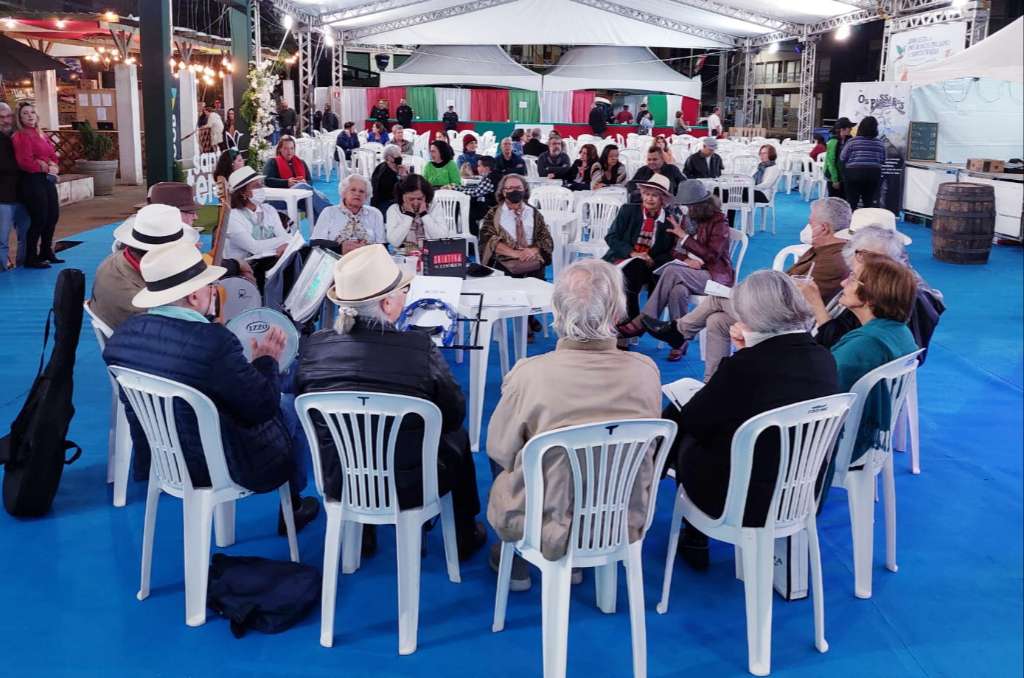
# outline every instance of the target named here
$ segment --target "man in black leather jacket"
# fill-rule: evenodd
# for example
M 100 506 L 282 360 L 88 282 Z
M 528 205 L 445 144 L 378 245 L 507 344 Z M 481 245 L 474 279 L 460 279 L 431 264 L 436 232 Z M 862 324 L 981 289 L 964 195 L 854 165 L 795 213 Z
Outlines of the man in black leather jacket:
M 465 399 L 448 366 L 428 335 L 418 331 L 399 331 L 394 324 L 404 305 L 410 277 L 402 274 L 382 245 L 372 245 L 349 252 L 335 265 L 335 285 L 327 296 L 340 307 L 336 325 L 307 337 L 300 350 L 301 359 L 296 376 L 297 393 L 332 391 L 367 391 L 411 396 L 434 402 L 442 413 L 442 432 L 438 457 L 438 485 L 441 496 L 451 491 L 460 558 L 466 558 L 483 545 L 487 535 L 475 518 L 480 509 L 474 466 L 467 433 L 462 424 L 465 414 Z M 406 418 L 398 433 L 395 456 L 395 474 L 399 506 L 404 510 L 422 505 L 422 424 Z M 323 472 L 325 493 L 332 499 L 339 498 L 341 490 L 341 468 L 331 435 L 322 420 L 314 416 L 322 453 L 320 461 Z M 364 554 L 372 548 L 372 530 L 364 530 Z

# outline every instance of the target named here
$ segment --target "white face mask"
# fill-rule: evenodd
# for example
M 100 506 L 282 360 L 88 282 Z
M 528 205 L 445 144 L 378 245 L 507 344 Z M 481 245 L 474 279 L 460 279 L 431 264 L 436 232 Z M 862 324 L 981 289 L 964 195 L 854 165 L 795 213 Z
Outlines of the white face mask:
M 808 223 L 800 232 L 799 239 L 801 243 L 810 245 L 812 242 L 813 234 L 813 230 L 812 225 Z
M 259 205 L 263 204 L 266 200 L 265 189 L 263 188 L 257 188 L 253 190 L 250 200 L 255 204 Z

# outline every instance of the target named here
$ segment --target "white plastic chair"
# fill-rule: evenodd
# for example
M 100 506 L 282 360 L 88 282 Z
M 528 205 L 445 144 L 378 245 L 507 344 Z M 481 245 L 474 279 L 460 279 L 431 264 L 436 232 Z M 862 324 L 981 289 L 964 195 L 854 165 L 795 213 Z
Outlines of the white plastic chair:
M 218 546 L 230 546 L 234 541 L 234 501 L 254 493 L 232 481 L 227 466 L 222 441 L 218 411 L 213 402 L 199 391 L 171 380 L 123 367 L 111 366 L 110 371 L 122 389 L 145 434 L 151 453 L 150 470 L 144 524 L 141 564 L 141 582 L 137 598 L 142 601 L 149 596 L 153 543 L 160 492 L 183 499 L 186 624 L 193 627 L 205 624 L 211 529 L 216 514 Z M 180 400 L 194 412 L 211 487 L 194 488 L 179 441 L 174 414 L 174 400 Z M 286 525 L 291 560 L 298 563 L 299 559 L 289 483 L 287 481 L 279 487 L 281 509 Z
M 851 411 L 836 458 L 833 486 L 847 489 L 852 534 L 856 598 L 868 599 L 872 594 L 872 580 L 874 505 L 877 475 L 882 474 L 886 540 L 886 568 L 893 573 L 897 571 L 895 547 L 895 485 L 892 453 L 893 447 L 893 433 L 913 382 L 921 349 L 885 364 L 869 372 L 858 380 L 851 389 L 858 399 Z M 864 408 L 869 395 L 876 386 L 886 391 L 881 397 L 888 397 L 890 404 L 890 418 L 888 430 L 880 433 L 880 444 L 866 451 L 856 460 L 851 459 Z
M 798 244 L 785 247 L 778 252 L 773 260 L 772 267 L 773 270 L 784 271 L 789 267 L 788 258 L 793 256 L 794 262 L 798 259 L 809 250 L 811 246 L 806 244 Z
M 478 238 L 470 232 L 470 196 L 464 192 L 447 189 L 435 190 L 433 203 L 431 210 L 432 214 L 443 219 L 448 226 L 449 237 L 456 238 L 464 238 L 467 242 L 467 248 L 472 245 L 474 253 L 479 255 Z
M 705 514 L 687 496 L 683 485 L 679 485 L 672 517 L 662 595 L 656 611 L 666 614 L 681 523 L 683 519 L 708 537 L 733 544 L 736 549 L 736 575 L 744 581 L 747 625 L 748 669 L 754 675 L 764 676 L 770 673 L 774 541 L 806 530 L 809 544 L 814 612 L 815 644 L 820 653 L 829 650 L 824 634 L 824 599 L 816 516 L 819 497 L 815 485 L 822 468 L 827 464 L 844 421 L 857 397 L 847 393 L 797 403 L 768 411 L 748 419 L 733 435 L 730 456 L 730 477 L 723 514 L 716 518 Z M 764 525 L 760 527 L 744 527 L 744 516 L 754 461 L 755 443 L 761 434 L 778 437 L 780 449 L 778 474 Z
M 377 163 L 376 152 L 372 149 L 360 147 L 353 150 L 351 158 L 353 171 L 364 177 L 368 182 L 371 180 L 373 171 Z
M 608 248 L 605 238 L 609 229 L 614 221 L 622 204 L 617 199 L 601 197 L 595 195 L 584 200 L 580 205 L 579 215 L 581 224 L 574 239 L 567 247 L 567 263 L 571 264 L 578 253 L 596 258 L 602 257 Z M 589 238 L 586 242 L 582 240 L 583 231 L 589 225 Z
M 917 379 L 916 370 L 909 384 L 903 413 L 894 432 L 894 448 L 910 452 L 911 466 L 911 474 L 920 475 L 920 444 Z
M 722 209 L 727 215 L 731 211 L 739 212 L 741 219 L 741 229 L 749 235 L 753 235 L 754 195 L 754 182 L 752 176 L 736 173 L 724 174 L 719 177 L 718 185 L 725 199 L 722 203 Z
M 626 567 L 632 638 L 633 676 L 639 678 L 646 677 L 646 632 L 642 566 L 643 537 L 630 544 L 628 536 L 628 505 L 643 461 L 653 456 L 654 470 L 651 482 L 644 535 L 651 525 L 662 469 L 678 429 L 674 421 L 657 419 L 640 419 L 604 422 L 558 429 L 532 437 L 522 450 L 526 504 L 523 537 L 518 543 L 502 542 L 492 631 L 499 632 L 504 628 L 513 556 L 517 554 L 541 570 L 542 598 L 543 678 L 562 678 L 566 675 L 571 569 L 597 567 L 595 576 L 598 606 L 604 613 L 615 613 L 617 565 L 621 560 Z M 543 458 L 553 450 L 567 456 L 572 473 L 573 491 L 572 521 L 566 555 L 556 561 L 546 560 L 541 551 L 544 485 Z
M 107 483 L 113 483 L 113 504 L 116 508 L 125 506 L 127 486 L 133 446 L 123 404 L 119 397 L 119 390 L 116 380 L 108 373 L 112 390 L 111 413 L 111 425 L 108 437 Z M 100 351 L 101 357 L 107 341 L 114 331 L 92 311 L 89 300 L 85 300 L 83 307 L 91 322 Z
M 402 160 L 403 164 L 409 166 L 414 173 L 422 175 L 424 169 L 426 165 L 427 161 L 421 157 L 414 155 L 403 155 Z
M 451 493 L 438 496 L 437 460 L 442 418 L 439 408 L 429 401 L 407 396 L 366 392 L 327 392 L 303 394 L 295 399 L 295 406 L 310 446 L 317 490 L 323 497 L 327 521 L 324 555 L 320 644 L 325 647 L 333 646 L 334 622 L 339 554 L 344 545 L 343 571 L 348 574 L 358 569 L 363 525 L 396 525 L 398 582 L 399 655 L 415 653 L 417 645 L 422 525 L 440 514 L 449 581 L 460 583 L 460 576 Z M 396 442 L 402 421 L 407 416 L 417 416 L 423 421 L 422 466 L 423 505 L 417 508 L 400 509 L 394 472 Z M 314 411 L 329 429 L 340 465 L 341 497 L 337 500 L 329 498 L 325 492 L 319 440 L 312 416 Z
M 747 153 L 739 153 L 732 156 L 732 167 L 730 171 L 735 174 L 747 176 L 752 176 L 757 169 L 759 162 L 759 158 L 755 155 Z
M 531 191 L 530 204 L 542 210 L 569 213 L 573 212 L 574 197 L 573 192 L 567 188 L 551 185 L 553 186 L 541 186 Z
M 537 163 L 537 156 L 523 155 L 523 159 L 527 169 L 527 178 L 539 178 Z
M 800 191 L 805 202 L 810 200 L 816 189 L 818 198 L 827 197 L 827 187 L 824 176 L 824 155 L 822 152 L 817 160 L 812 160 L 808 157 L 809 162 L 805 167 L 805 171 L 802 173 L 800 181 Z
M 775 199 L 777 191 L 775 186 L 771 186 L 766 193 L 767 202 L 754 202 L 754 216 L 751 222 L 756 222 L 756 216 L 759 209 L 762 213 L 762 217 L 760 229 L 763 232 L 767 230 L 768 215 L 768 211 L 771 210 L 771 233 L 775 236 L 776 229 L 775 225 L 776 219 Z

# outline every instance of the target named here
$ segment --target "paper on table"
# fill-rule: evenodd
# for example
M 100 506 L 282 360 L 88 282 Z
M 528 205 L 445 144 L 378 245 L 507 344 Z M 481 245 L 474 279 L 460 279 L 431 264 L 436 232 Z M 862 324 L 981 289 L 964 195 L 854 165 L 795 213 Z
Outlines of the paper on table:
M 731 298 L 731 288 L 716 282 L 712 280 L 708 280 L 704 291 L 706 295 L 724 298 Z
M 528 295 L 525 291 L 517 290 L 505 290 L 485 293 L 483 303 L 484 307 L 530 307 L 531 305 Z
M 704 383 L 692 378 L 686 377 L 662 386 L 662 392 L 672 403 L 677 409 L 681 409 L 704 385 Z
M 298 251 L 305 245 L 305 241 L 301 232 L 297 230 L 289 242 L 287 247 L 273 267 L 266 272 L 266 279 L 269 279 L 275 275 L 286 260 L 294 253 Z

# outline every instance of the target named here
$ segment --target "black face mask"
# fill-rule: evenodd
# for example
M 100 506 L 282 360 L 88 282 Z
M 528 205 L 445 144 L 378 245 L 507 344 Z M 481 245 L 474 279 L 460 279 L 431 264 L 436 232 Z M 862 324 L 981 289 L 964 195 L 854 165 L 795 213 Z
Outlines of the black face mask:
M 524 197 L 524 191 L 520 190 L 512 190 L 505 193 L 505 197 L 507 201 L 513 204 L 517 204 L 521 203 Z
M 394 165 L 400 166 L 402 163 L 402 158 L 403 157 L 399 156 L 393 160 Z

